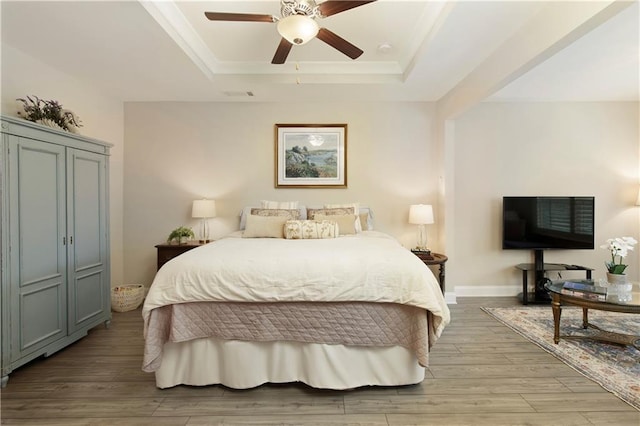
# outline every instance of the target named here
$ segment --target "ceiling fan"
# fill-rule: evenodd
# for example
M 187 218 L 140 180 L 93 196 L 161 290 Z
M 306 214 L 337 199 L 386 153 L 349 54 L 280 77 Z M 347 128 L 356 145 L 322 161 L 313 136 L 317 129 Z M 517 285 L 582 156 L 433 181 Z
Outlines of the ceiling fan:
M 280 0 L 281 8 L 280 7 L 281 17 L 265 14 L 230 13 L 220 12 L 205 12 L 205 16 L 211 21 L 235 21 L 258 22 L 277 23 L 277 29 L 282 37 L 271 63 L 276 64 L 284 64 L 293 45 L 302 45 L 316 37 L 352 59 L 357 58 L 364 52 L 351 43 L 329 30 L 318 25 L 316 18 L 323 18 L 361 6 L 377 0 L 353 1 L 328 0 L 320 3 L 314 0 Z

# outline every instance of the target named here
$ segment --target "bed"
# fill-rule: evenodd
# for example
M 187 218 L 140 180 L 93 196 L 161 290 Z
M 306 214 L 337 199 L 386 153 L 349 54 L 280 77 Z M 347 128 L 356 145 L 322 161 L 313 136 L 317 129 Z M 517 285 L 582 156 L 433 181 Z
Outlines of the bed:
M 157 273 L 143 306 L 145 346 L 143 371 L 155 373 L 157 387 L 166 388 L 182 384 L 198 386 L 219 384 L 238 389 L 251 388 L 266 383 L 302 382 L 315 388 L 344 389 L 365 386 L 396 386 L 418 383 L 423 380 L 428 362 L 429 349 L 436 341 L 449 321 L 449 311 L 434 275 L 420 260 L 389 235 L 376 231 L 360 231 L 331 238 L 298 239 L 249 237 L 247 229 L 192 250 L 166 263 Z

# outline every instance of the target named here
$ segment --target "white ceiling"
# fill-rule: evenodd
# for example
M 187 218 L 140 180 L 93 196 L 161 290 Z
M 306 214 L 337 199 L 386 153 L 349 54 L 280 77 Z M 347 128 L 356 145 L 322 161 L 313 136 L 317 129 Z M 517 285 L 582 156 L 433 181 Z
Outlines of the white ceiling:
M 490 83 L 489 100 L 639 100 L 639 31 L 640 13 L 638 2 L 616 2 L 629 4 L 591 20 L 556 42 L 542 39 L 559 25 L 566 25 L 590 1 L 570 3 L 575 10 L 558 9 L 558 23 L 549 22 L 549 30 L 532 24 L 537 16 L 564 1 L 406 1 L 382 0 L 322 19 L 319 23 L 364 50 L 364 54 L 354 61 L 317 39 L 303 46 L 294 46 L 284 66 L 269 64 L 280 39 L 274 23 L 209 21 L 204 15 L 205 11 L 254 13 L 279 15 L 278 0 L 257 1 L 162 1 L 158 2 L 108 1 L 55 2 L 1 1 L 2 42 L 95 86 L 124 101 L 289 101 L 306 100 L 331 101 L 349 100 L 368 101 L 436 101 L 457 90 L 473 77 L 475 82 L 493 68 L 514 67 L 504 76 Z M 516 57 L 525 50 L 504 51 L 516 37 L 526 45 L 547 44 L 548 48 L 528 58 L 517 58 L 521 66 L 511 64 L 503 58 Z M 386 53 L 377 48 L 385 43 L 391 46 Z M 499 51 L 503 60 L 495 60 Z

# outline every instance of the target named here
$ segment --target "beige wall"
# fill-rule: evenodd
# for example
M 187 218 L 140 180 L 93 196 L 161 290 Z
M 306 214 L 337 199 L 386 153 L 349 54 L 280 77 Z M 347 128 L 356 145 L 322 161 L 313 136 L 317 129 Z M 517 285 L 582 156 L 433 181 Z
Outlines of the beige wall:
M 211 221 L 214 239 L 238 228 L 239 212 L 243 206 L 257 204 L 261 199 L 296 200 L 305 205 L 320 205 L 333 202 L 359 202 L 374 209 L 376 228 L 396 236 L 407 247 L 415 245 L 416 228 L 407 223 L 409 205 L 415 203 L 437 203 L 438 169 L 432 134 L 433 104 L 424 103 L 126 103 L 125 108 L 125 252 L 125 277 L 128 282 L 150 284 L 155 272 L 156 253 L 154 245 L 164 241 L 171 230 L 181 225 L 189 225 L 198 230 L 198 222 L 190 218 L 191 201 L 201 197 L 210 197 L 217 201 L 218 218 Z M 348 189 L 274 189 L 274 123 L 347 123 Z M 432 247 L 437 248 L 437 229 L 431 226 L 429 235 Z
M 495 294 L 515 294 L 521 282 L 521 274 L 513 268 L 515 264 L 533 262 L 532 252 L 515 250 L 505 251 L 501 249 L 501 202 L 504 195 L 594 195 L 596 202 L 596 250 L 544 251 L 545 262 L 587 265 L 595 269 L 594 278 L 604 278 L 604 261 L 608 259 L 608 252 L 597 247 L 610 237 L 632 236 L 639 240 L 640 207 L 634 206 L 638 193 L 640 148 L 638 121 L 638 103 L 481 103 L 455 120 L 455 204 L 452 208 L 455 234 L 447 236 L 447 248 L 450 259 L 447 284 L 456 285 L 456 295 L 480 294 L 489 291 Z M 632 279 L 638 280 L 640 254 L 637 250 L 628 257 L 630 265 L 628 272 Z M 584 276 L 584 272 L 563 273 L 563 277 Z M 555 273 L 548 276 L 552 279 L 558 277 Z
M 41 98 L 58 100 L 64 107 L 72 110 L 80 117 L 83 126 L 80 130 L 80 134 L 113 144 L 110 159 L 110 222 L 111 244 L 111 268 L 112 286 L 122 284 L 124 269 L 122 256 L 123 230 L 122 212 L 123 208 L 122 186 L 124 145 L 123 126 L 123 103 L 97 91 L 89 85 L 55 69 L 5 44 L 2 44 L 2 60 L 1 79 L 2 85 L 1 102 L 1 114 L 16 117 L 17 105 L 16 98 L 23 98 L 28 95 L 35 95 Z
M 482 103 L 447 124 L 446 140 L 437 143 L 434 104 L 422 103 L 129 103 L 124 105 L 78 80 L 2 44 L 2 114 L 15 115 L 15 98 L 31 94 L 59 101 L 79 114 L 84 124 L 81 133 L 114 144 L 111 159 L 111 211 L 112 285 L 135 281 L 149 285 L 155 271 L 155 244 L 162 242 L 173 228 L 183 224 L 199 227 L 190 217 L 191 200 L 204 196 L 217 199 L 219 217 L 211 221 L 215 238 L 237 228 L 239 208 L 263 199 L 298 200 L 304 204 L 359 201 L 374 208 L 377 228 L 395 236 L 407 247 L 415 245 L 415 227 L 406 223 L 409 204 L 421 202 L 435 204 L 437 225 L 427 227 L 431 248 L 445 251 L 450 259 L 447 265 L 447 287 L 458 295 L 489 294 L 517 294 L 521 278 L 513 265 L 533 260 L 528 252 L 500 250 L 500 204 L 502 195 L 533 194 L 575 194 L 596 195 L 596 244 L 615 236 L 639 236 L 640 208 L 632 206 L 637 194 L 640 156 L 637 103 Z M 273 123 L 348 123 L 348 189 L 274 189 L 273 184 Z M 582 264 L 596 268 L 595 277 L 604 276 L 605 250 L 545 252 L 545 261 Z M 631 279 L 639 280 L 640 251 L 629 257 Z
M 446 212 L 446 218 L 436 217 L 438 224 L 428 228 L 431 248 L 445 251 L 450 259 L 447 265 L 447 289 L 459 295 L 515 295 L 519 290 L 521 277 L 513 265 L 533 261 L 529 251 L 503 251 L 500 246 L 501 196 L 506 195 L 594 195 L 596 199 L 596 244 L 612 236 L 632 235 L 638 238 L 640 209 L 633 206 L 638 187 L 638 103 L 482 103 L 448 124 L 452 147 L 443 150 L 434 138 L 434 104 L 408 103 L 351 104 L 143 103 L 125 104 L 125 280 L 150 284 L 155 270 L 155 244 L 162 242 L 171 230 L 180 225 L 199 226 L 190 216 L 191 200 L 204 196 L 217 199 L 219 217 L 212 221 L 214 238 L 237 228 L 239 210 L 262 199 L 297 200 L 306 205 L 355 201 L 370 205 L 375 211 L 377 228 L 396 236 L 407 248 L 415 243 L 415 228 L 407 223 L 408 205 L 418 202 L 434 203 L 437 212 Z M 274 189 L 273 125 L 282 122 L 305 123 L 348 123 L 348 189 Z M 546 262 L 582 264 L 596 268 L 595 277 L 602 277 L 606 251 L 600 250 L 545 252 Z M 631 279 L 638 279 L 638 253 L 629 259 Z M 447 199 L 447 206 L 438 205 L 438 199 Z M 450 176 L 453 181 L 443 182 L 442 176 Z M 584 275 L 565 272 L 564 277 Z M 454 191 L 440 197 L 439 191 Z

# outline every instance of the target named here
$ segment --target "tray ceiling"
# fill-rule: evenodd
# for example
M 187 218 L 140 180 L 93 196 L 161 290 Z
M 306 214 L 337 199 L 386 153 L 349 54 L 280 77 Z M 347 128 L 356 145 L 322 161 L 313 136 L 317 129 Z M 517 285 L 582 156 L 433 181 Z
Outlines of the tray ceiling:
M 273 66 L 270 62 L 280 39 L 274 23 L 210 21 L 204 17 L 204 11 L 279 14 L 278 1 L 171 1 L 1 2 L 3 48 L 15 49 L 100 88 L 124 101 L 380 101 L 437 101 L 477 85 L 485 85 L 480 100 L 638 100 L 639 49 L 638 36 L 639 9 L 637 2 L 469 1 L 379 1 L 322 19 L 319 23 L 364 50 L 363 56 L 354 61 L 317 39 L 302 46 L 294 46 L 285 64 Z M 519 57 L 528 38 L 541 46 L 540 51 L 525 52 L 530 57 Z M 557 22 L 539 20 L 544 13 L 559 17 Z M 563 15 L 549 11 L 564 2 Z M 558 40 L 544 40 L 546 34 L 552 34 Z

